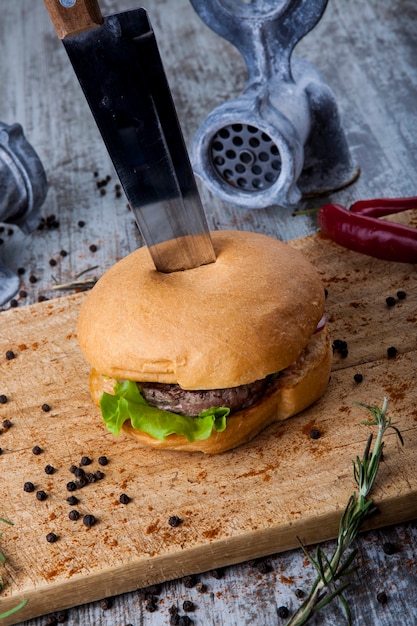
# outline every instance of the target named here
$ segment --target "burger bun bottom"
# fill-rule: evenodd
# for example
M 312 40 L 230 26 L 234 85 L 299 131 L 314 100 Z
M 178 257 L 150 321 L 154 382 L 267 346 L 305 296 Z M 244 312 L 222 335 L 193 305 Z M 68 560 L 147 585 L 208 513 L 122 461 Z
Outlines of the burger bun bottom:
M 214 432 L 208 439 L 190 442 L 184 436 L 173 434 L 168 436 L 163 440 L 158 440 L 143 432 L 133 428 L 129 420 L 124 423 L 122 430 L 128 436 L 135 439 L 141 447 L 191 452 L 201 451 L 207 454 L 216 454 L 230 450 L 250 441 L 259 433 L 274 422 L 287 419 L 310 406 L 324 393 L 328 384 L 332 360 L 332 348 L 327 326 L 321 331 L 313 336 L 300 356 L 291 366 L 282 372 L 275 382 L 271 384 L 263 398 L 251 407 L 232 413 L 227 419 L 227 426 L 224 432 Z M 101 396 L 104 391 L 112 393 L 115 380 L 104 377 L 93 369 L 90 376 L 90 392 L 95 403 L 99 406 Z

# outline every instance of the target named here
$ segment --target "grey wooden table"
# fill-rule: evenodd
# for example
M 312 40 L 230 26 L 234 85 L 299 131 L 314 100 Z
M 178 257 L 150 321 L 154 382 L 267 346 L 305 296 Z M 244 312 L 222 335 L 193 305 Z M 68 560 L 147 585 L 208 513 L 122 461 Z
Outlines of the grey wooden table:
M 124 196 L 118 197 L 116 176 L 63 48 L 55 36 L 41 0 L 0 0 L 0 120 L 8 124 L 19 122 L 38 153 L 47 173 L 50 188 L 42 210 L 44 228 L 26 237 L 17 227 L 5 226 L 1 234 L 0 257 L 12 270 L 24 269 L 21 288 L 27 293 L 16 297 L 18 307 L 67 293 L 54 288 L 79 278 L 99 277 L 108 267 L 142 243 Z M 315 29 L 297 46 L 296 53 L 316 65 L 335 92 L 353 158 L 361 167 L 361 176 L 355 184 L 331 196 L 332 200 L 347 205 L 360 198 L 417 195 L 417 6 L 413 0 L 330 0 L 324 16 Z M 306 592 L 315 576 L 300 549 L 252 563 L 246 563 L 199 576 L 193 587 L 187 579 L 167 582 L 153 592 L 156 600 L 152 605 L 137 591 L 110 600 L 77 607 L 77 598 L 66 616 L 56 616 L 70 624 L 157 626 L 170 624 L 170 606 L 177 606 L 181 615 L 187 615 L 197 624 L 208 626 L 253 624 L 271 626 L 285 623 L 283 606 L 293 612 L 301 602 L 299 589 Z M 187 0 L 149 0 L 142 3 L 150 12 L 188 147 L 200 124 L 214 107 L 240 93 L 246 82 L 245 66 L 238 52 L 203 25 Z M 414 626 L 417 622 L 417 527 L 414 521 L 361 535 L 358 541 L 358 568 L 346 593 L 355 626 Z M 219 201 L 199 185 L 211 229 L 234 228 L 263 232 L 286 240 L 316 232 L 317 227 L 314 213 L 293 217 L 292 210 L 273 207 L 255 211 L 239 209 Z M 344 624 L 344 618 L 337 602 L 316 615 L 311 624 Z M 101 5 L 104 14 L 137 7 L 135 0 L 102 0 Z M 301 202 L 297 209 L 308 209 L 324 203 L 328 197 Z M 45 617 L 26 622 L 29 626 L 40 626 L 49 622 Z M 192 601 L 195 610 L 186 613 L 182 603 Z M 101 192 L 96 183 L 110 176 L 109 180 Z M 324 548 L 330 551 L 335 545 L 331 540 Z M 381 602 L 380 592 L 385 592 L 387 603 Z

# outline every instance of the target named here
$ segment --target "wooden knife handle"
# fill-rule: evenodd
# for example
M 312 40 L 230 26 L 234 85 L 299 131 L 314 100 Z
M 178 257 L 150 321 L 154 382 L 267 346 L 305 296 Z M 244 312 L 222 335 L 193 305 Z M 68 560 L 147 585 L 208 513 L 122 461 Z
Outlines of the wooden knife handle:
M 75 35 L 79 33 L 99 26 L 103 23 L 103 19 L 99 5 L 97 0 L 44 0 L 45 5 L 52 23 L 59 38 L 63 39 L 68 36 Z

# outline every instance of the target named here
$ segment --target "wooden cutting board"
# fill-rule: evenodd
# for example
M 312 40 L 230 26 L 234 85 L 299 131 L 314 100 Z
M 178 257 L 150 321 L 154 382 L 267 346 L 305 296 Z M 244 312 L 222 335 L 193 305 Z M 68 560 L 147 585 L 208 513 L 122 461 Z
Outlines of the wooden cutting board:
M 7 556 L 4 589 L 0 598 L 0 613 L 27 598 L 27 607 L 2 623 L 8 624 L 162 581 L 298 547 L 297 535 L 306 545 L 336 537 L 340 516 L 353 489 L 352 459 L 362 454 L 371 428 L 360 424 L 370 415 L 354 401 L 379 405 L 388 396 L 390 412 L 406 443 L 402 449 L 393 433 L 387 434 L 385 454 L 374 495 L 380 513 L 367 522 L 370 528 L 417 518 L 417 394 L 415 377 L 417 334 L 417 278 L 415 265 L 387 263 L 347 251 L 318 236 L 290 242 L 316 265 L 328 290 L 327 313 L 332 336 L 348 342 L 348 356 L 335 355 L 329 390 L 319 402 L 299 416 L 270 427 L 249 444 L 219 456 L 139 450 L 133 441 L 107 433 L 88 393 L 89 369 L 77 345 L 76 320 L 84 293 L 0 313 L 0 394 L 6 394 L 8 402 L 0 405 L 0 418 L 11 420 L 12 426 L 0 434 L 0 515 L 14 522 L 13 526 L 2 525 L 1 548 Z M 75 478 L 68 468 L 79 463 L 83 455 L 93 459 L 86 471 L 103 471 L 105 477 L 74 492 L 81 499 L 76 508 L 67 504 L 67 483 Z M 27 480 L 48 494 L 44 502 L 22 488 Z M 82 522 L 83 514 L 93 514 L 98 522 L 89 529 Z M 67 515 L 73 507 L 81 513 L 79 521 L 71 521 Z M 395 346 L 399 352 L 395 358 L 387 358 L 387 348 Z M 172 528 L 169 517 L 177 515 L 183 523 Z M 130 503 L 121 505 L 119 497 L 122 493 L 129 495 Z M 321 432 L 319 440 L 309 437 L 313 427 Z M 48 544 L 46 534 L 54 532 L 59 539 Z M 386 306 L 388 295 L 397 298 L 394 307 Z M 56 471 L 48 476 L 43 468 L 50 463 Z M 97 461 L 104 454 L 109 464 L 103 468 Z M 38 456 L 31 452 L 36 444 L 44 451 Z M 14 351 L 17 358 L 6 360 L 6 351 Z M 364 375 L 361 383 L 354 382 L 355 373 Z M 406 293 L 404 300 L 396 297 L 398 290 Z M 41 410 L 48 403 L 50 411 Z

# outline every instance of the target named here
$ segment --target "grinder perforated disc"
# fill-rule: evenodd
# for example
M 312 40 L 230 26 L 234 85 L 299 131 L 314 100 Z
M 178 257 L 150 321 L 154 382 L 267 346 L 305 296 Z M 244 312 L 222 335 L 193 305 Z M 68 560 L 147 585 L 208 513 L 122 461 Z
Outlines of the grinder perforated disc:
M 256 192 L 271 187 L 277 180 L 281 171 L 281 160 L 279 151 L 277 146 L 267 134 L 255 126 L 239 123 L 235 123 L 223 127 L 213 136 L 210 146 L 210 158 L 214 170 L 221 180 L 232 186 L 248 192 Z

